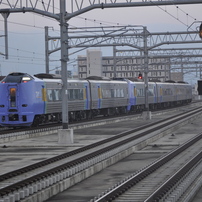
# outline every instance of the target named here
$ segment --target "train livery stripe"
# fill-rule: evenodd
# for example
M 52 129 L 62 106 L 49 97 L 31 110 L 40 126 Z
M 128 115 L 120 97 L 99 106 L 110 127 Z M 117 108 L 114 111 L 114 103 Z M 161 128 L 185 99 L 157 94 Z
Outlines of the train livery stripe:
M 136 105 L 137 92 L 137 90 L 135 86 L 134 87 L 134 105 Z
M 44 101 L 44 105 L 43 110 L 44 108 L 44 113 L 48 112 L 47 111 L 47 103 L 46 105 L 47 101 L 47 94 L 46 89 L 46 85 L 45 82 L 43 86 L 42 84 L 42 101 Z
M 98 87 L 98 109 L 100 109 L 102 104 L 102 95 L 100 86 L 96 86 Z
M 86 86 L 84 86 L 83 90 L 84 94 L 83 92 L 84 105 L 84 109 L 87 110 L 88 108 L 88 102 L 89 104 L 88 95 L 88 87 Z
M 138 96 L 137 95 L 137 91 L 135 85 L 134 87 L 134 97 Z
M 84 94 L 83 92 L 83 99 L 86 100 L 87 99 L 86 92 L 86 87 L 84 87 L 83 90 Z
M 163 98 L 163 90 L 161 86 L 160 87 L 160 104 L 162 102 Z
M 98 86 L 98 98 L 101 99 L 102 99 L 102 95 L 100 86 Z
M 47 101 L 46 89 L 43 87 L 42 88 L 42 99 L 43 101 Z

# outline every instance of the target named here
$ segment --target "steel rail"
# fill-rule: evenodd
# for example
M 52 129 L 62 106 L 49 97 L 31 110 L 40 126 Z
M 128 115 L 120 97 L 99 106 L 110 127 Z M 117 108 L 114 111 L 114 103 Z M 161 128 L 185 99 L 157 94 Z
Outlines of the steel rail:
M 28 172 L 37 168 L 39 168 L 62 159 L 67 158 L 73 155 L 84 152 L 84 151 L 88 150 L 117 139 L 122 137 L 126 137 L 125 139 L 113 145 L 108 146 L 97 151 L 86 155 L 57 167 L 33 176 L 16 183 L 12 184 L 0 189 L 0 196 L 2 197 L 19 189 L 35 182 L 43 179 L 60 172 L 65 169 L 67 169 L 80 163 L 95 157 L 99 155 L 112 149 L 116 148 L 141 137 L 158 129 L 160 128 L 159 123 L 163 123 L 163 120 L 159 122 L 155 124 L 153 123 L 131 130 L 121 133 L 118 135 L 101 141 L 70 152 L 48 159 L 39 163 L 34 164 L 5 174 L 0 176 L 0 181 L 11 178 L 20 174 Z M 164 127 L 176 122 L 180 120 L 182 120 L 182 116 L 186 118 L 197 113 L 201 113 L 202 109 L 200 108 L 191 112 L 184 112 L 177 116 L 173 116 L 171 121 L 167 121 L 171 118 L 166 119 L 166 123 L 162 124 L 161 127 Z M 127 138 L 126 136 L 131 133 L 138 132 L 143 129 L 145 130 L 146 126 L 153 126 L 153 128 L 141 133 L 133 137 Z M 175 120 L 174 117 L 179 117 Z M 183 116 L 183 114 L 187 114 L 185 115 Z
M 172 119 L 177 118 L 175 117 L 181 116 L 185 113 L 188 113 L 193 110 L 191 110 L 189 111 L 180 113 L 180 114 L 161 120 L 155 123 L 152 123 L 141 126 L 137 128 L 126 131 L 121 133 L 117 135 L 94 143 L 74 150 L 63 154 L 58 155 L 58 156 L 47 159 L 41 162 L 35 163 L 13 171 L 3 174 L 0 175 L 0 181 L 16 176 L 20 173 L 20 174 L 25 173 L 38 168 L 42 167 L 42 166 L 50 164 L 59 160 L 64 159 L 83 152 L 96 147 L 113 141 L 121 138 L 129 134 L 137 132 L 149 127 L 154 126 L 169 120 Z M 139 133 L 141 134 L 137 135 L 129 140 L 129 141 L 132 139 L 137 139 L 140 137 L 142 137 L 142 133 Z M 165 123 L 162 127 L 166 126 L 176 121 L 177 120 L 174 120 L 169 123 Z M 157 127 L 153 129 L 150 131 L 146 131 L 145 134 L 146 134 L 155 130 L 159 127 L 157 125 Z M 197 110 L 202 111 L 202 108 L 200 107 L 195 110 Z M 193 114 L 196 113 L 195 111 L 191 113 Z M 128 140 L 126 139 L 125 141 L 127 142 Z
M 109 202 L 114 200 L 138 183 L 143 179 L 149 175 L 154 172 L 163 165 L 172 159 L 176 156 L 181 153 L 201 139 L 202 139 L 202 133 L 201 133 L 189 140 L 179 147 L 170 152 L 162 157 L 161 157 L 156 161 L 142 170 L 138 173 L 133 176 L 107 193 L 97 199 L 90 201 L 99 202 Z M 174 174 L 164 183 L 159 187 L 157 188 L 155 192 L 150 195 L 144 202 L 156 202 L 163 198 L 176 183 L 195 165 L 201 160 L 202 156 L 202 151 L 200 151 L 200 152 L 182 167 L 179 171 Z
M 158 201 L 164 197 L 170 191 L 172 187 L 176 184 L 196 165 L 201 161 L 202 157 L 202 151 L 201 151 L 189 161 L 177 172 L 172 176 L 162 185 L 153 193 L 143 202 L 154 202 Z M 202 134 L 199 135 L 202 136 Z

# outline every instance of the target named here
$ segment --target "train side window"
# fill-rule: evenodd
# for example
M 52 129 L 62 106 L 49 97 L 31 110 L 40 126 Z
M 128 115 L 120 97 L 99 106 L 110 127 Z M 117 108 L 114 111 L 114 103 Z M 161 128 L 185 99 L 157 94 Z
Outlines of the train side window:
M 120 97 L 124 97 L 124 90 L 122 89 L 120 89 Z
M 68 99 L 71 100 L 83 100 L 84 98 L 84 93 L 83 89 L 69 89 L 68 92 Z
M 59 91 L 60 90 L 57 89 L 53 90 L 55 98 L 55 101 L 58 101 L 59 99 Z
M 115 88 L 114 90 L 114 96 L 116 99 L 117 96 L 117 92 Z
M 80 97 L 79 90 L 80 89 L 74 89 L 73 92 L 73 99 L 75 100 L 79 100 L 79 95 Z
M 116 96 L 117 98 L 120 97 L 120 89 L 116 89 Z
M 68 92 L 68 100 L 73 100 L 74 98 L 73 93 L 73 89 L 69 89 Z
M 149 90 L 148 88 L 148 95 L 150 96 L 154 96 L 154 89 L 150 88 Z
M 119 98 L 124 97 L 124 90 L 122 89 L 111 89 L 111 98 Z M 109 96 L 109 98 L 110 98 L 110 97 Z
M 144 89 L 137 89 L 137 97 L 143 97 L 144 95 Z
M 115 90 L 113 89 L 111 89 L 111 97 L 114 98 L 115 96 Z
M 102 95 L 103 99 L 111 98 L 111 91 L 108 89 L 102 89 Z
M 47 89 L 47 95 L 48 101 L 53 101 L 52 90 L 51 89 Z
M 52 101 L 56 101 L 55 90 L 52 90 Z
M 79 93 L 79 100 L 83 100 L 84 98 L 84 93 L 83 89 L 78 89 Z
M 83 100 L 83 89 L 74 89 L 75 93 L 75 100 Z
M 60 89 L 59 88 L 58 93 L 59 100 L 62 100 L 62 90 Z
M 61 89 L 47 89 L 46 92 L 47 101 L 51 102 L 54 101 L 61 101 L 62 99 Z M 44 100 L 46 100 L 45 97 Z M 45 94 L 45 91 L 44 92 Z

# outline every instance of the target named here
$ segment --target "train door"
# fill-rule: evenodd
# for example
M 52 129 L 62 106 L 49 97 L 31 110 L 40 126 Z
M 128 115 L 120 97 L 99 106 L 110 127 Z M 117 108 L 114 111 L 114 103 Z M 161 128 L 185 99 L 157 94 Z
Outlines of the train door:
M 18 121 L 19 119 L 18 114 L 17 112 L 19 111 L 18 102 L 19 102 L 18 99 L 18 86 L 16 85 L 8 85 L 8 89 L 7 102 L 9 103 L 7 103 L 9 115 L 8 114 L 9 121 Z

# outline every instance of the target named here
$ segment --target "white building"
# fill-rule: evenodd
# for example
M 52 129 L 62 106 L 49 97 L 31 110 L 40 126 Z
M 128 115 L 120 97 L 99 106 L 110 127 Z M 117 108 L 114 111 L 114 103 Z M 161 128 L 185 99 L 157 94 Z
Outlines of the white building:
M 87 68 L 86 75 L 87 77 L 92 76 L 102 76 L 102 52 L 99 50 L 87 50 Z

